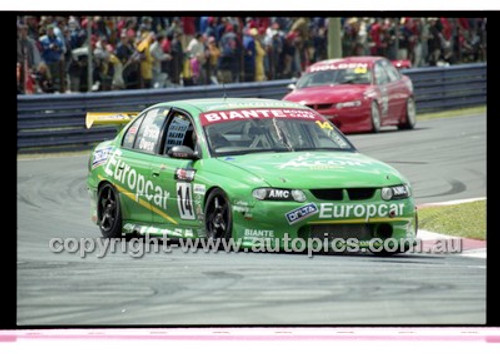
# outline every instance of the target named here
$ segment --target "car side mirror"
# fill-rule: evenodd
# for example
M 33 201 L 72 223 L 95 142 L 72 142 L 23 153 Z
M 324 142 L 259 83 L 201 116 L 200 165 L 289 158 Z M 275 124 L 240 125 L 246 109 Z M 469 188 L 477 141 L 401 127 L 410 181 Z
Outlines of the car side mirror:
M 190 147 L 183 145 L 179 145 L 181 146 L 175 146 L 169 149 L 167 153 L 168 156 L 172 158 L 194 160 L 199 159 L 199 155 L 193 151 Z
M 287 88 L 290 93 L 292 91 L 295 90 L 296 86 L 294 83 L 290 83 L 292 84 L 287 85 Z

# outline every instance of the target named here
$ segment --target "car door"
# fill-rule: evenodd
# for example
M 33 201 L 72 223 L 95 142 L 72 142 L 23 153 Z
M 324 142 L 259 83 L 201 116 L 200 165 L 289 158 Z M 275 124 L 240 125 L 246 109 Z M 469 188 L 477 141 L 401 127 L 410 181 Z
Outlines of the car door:
M 169 109 L 159 108 L 154 108 L 147 111 L 129 127 L 123 138 L 122 145 L 115 168 L 116 171 L 115 176 L 120 189 L 122 199 L 124 222 L 151 224 L 153 221 L 153 215 L 164 203 L 163 199 L 166 194 L 161 187 L 154 184 L 151 172 L 151 162 L 156 154 L 159 143 L 160 131 L 165 121 Z
M 389 104 L 390 100 L 389 79 L 385 70 L 381 63 L 381 61 L 377 61 L 374 65 L 374 72 L 376 84 L 380 95 L 378 101 L 380 110 L 381 122 L 382 126 L 386 124 L 390 113 L 390 108 Z
M 167 153 L 172 147 L 184 145 L 189 147 L 195 151 L 197 150 L 196 135 L 192 119 L 187 112 L 175 109 L 172 109 L 162 133 L 162 140 L 161 151 L 152 163 L 152 171 L 154 180 L 168 191 L 169 197 L 164 212 L 168 214 L 170 218 L 166 218 L 159 214 L 153 215 L 153 220 L 155 224 L 161 224 L 165 227 L 168 226 L 178 230 L 182 230 L 182 236 L 189 236 L 193 235 L 193 229 L 200 225 L 202 212 L 200 203 L 195 203 L 193 199 L 195 193 L 193 184 L 199 162 L 186 159 L 173 158 L 169 157 Z
M 387 73 L 389 81 L 389 99 L 390 101 L 389 106 L 391 119 L 397 122 L 403 113 L 406 108 L 406 103 L 408 95 L 407 92 L 408 89 L 402 79 L 402 76 L 398 70 L 387 60 L 383 60 L 382 63 Z

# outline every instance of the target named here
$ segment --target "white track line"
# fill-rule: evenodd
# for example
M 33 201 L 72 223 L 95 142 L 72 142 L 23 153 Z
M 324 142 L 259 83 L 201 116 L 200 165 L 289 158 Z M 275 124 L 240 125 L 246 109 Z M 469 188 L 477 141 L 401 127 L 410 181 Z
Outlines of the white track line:
M 429 231 L 421 229 L 419 229 L 417 233 L 417 238 L 427 241 L 442 239 L 457 239 L 461 237 L 442 234 Z
M 460 256 L 475 258 L 481 258 L 486 259 L 486 248 L 483 248 L 479 249 L 469 250 L 461 253 Z

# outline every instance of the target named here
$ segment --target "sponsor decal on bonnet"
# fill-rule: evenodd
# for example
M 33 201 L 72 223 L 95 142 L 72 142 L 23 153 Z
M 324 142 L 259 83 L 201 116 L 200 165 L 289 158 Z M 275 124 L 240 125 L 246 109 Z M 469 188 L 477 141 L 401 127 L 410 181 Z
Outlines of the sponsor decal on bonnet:
M 341 168 L 347 166 L 353 167 L 366 165 L 366 162 L 362 162 L 357 160 L 350 159 L 336 158 L 334 159 L 330 157 L 314 156 L 316 155 L 308 153 L 288 161 L 277 166 L 279 169 L 292 168 L 301 168 L 306 167 L 312 169 L 318 169 Z

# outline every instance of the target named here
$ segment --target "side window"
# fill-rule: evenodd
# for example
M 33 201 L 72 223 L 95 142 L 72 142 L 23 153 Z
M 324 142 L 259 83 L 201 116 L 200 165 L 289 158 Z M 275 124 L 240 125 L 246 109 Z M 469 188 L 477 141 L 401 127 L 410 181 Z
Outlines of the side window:
M 161 107 L 153 109 L 147 112 L 139 129 L 136 140 L 135 139 L 134 149 L 148 153 L 154 153 L 158 147 L 159 141 L 159 135 L 169 109 Z
M 194 131 L 194 127 L 191 120 L 184 114 L 179 112 L 174 112 L 165 131 L 165 142 L 163 154 L 166 155 L 170 148 L 175 146 L 179 146 L 184 145 L 189 147 L 195 151 L 197 147 L 196 142 L 196 134 Z
M 400 80 L 400 74 L 396 68 L 388 61 L 385 61 L 384 59 L 383 64 L 386 71 L 390 82 L 394 82 Z
M 375 79 L 376 77 L 376 82 L 378 85 L 382 85 L 388 83 L 389 81 L 389 79 L 386 72 L 382 66 L 380 62 L 377 62 L 374 67 Z
M 129 149 L 133 148 L 133 145 L 140 125 L 144 117 L 144 114 L 136 119 L 128 129 L 128 130 L 125 134 L 122 142 L 122 146 L 125 148 L 129 148 Z

